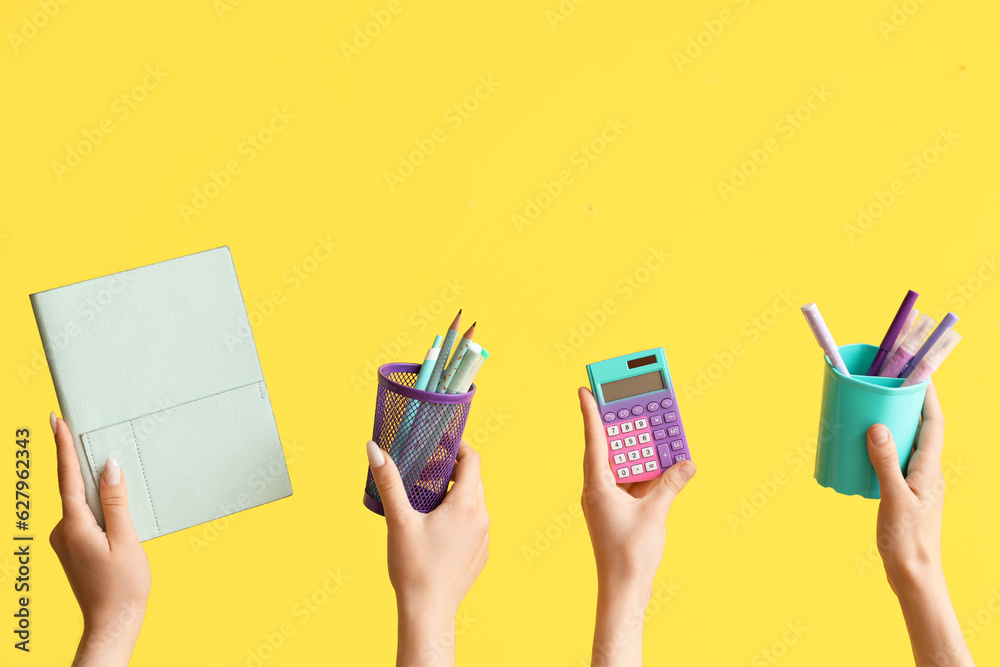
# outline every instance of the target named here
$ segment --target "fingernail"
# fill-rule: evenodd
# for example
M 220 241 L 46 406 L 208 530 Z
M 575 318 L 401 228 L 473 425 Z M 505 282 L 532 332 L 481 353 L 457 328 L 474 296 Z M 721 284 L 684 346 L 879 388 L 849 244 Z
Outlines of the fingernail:
M 376 469 L 381 467 L 385 462 L 385 457 L 383 452 L 374 441 L 368 441 L 366 447 L 367 455 L 371 468 Z
M 686 462 L 681 465 L 679 472 L 680 474 L 686 481 L 691 479 L 694 475 L 697 469 L 694 463 L 690 462 Z
M 112 486 L 116 486 L 120 484 L 121 480 L 121 469 L 119 464 L 115 458 L 109 457 L 107 460 L 104 468 L 103 477 L 105 484 Z
M 889 433 L 887 428 L 881 426 L 871 430 L 871 440 L 874 445 L 885 445 L 889 440 Z
M 55 434 L 57 430 L 57 419 L 55 415 L 54 411 L 50 413 L 50 425 L 53 432 Z

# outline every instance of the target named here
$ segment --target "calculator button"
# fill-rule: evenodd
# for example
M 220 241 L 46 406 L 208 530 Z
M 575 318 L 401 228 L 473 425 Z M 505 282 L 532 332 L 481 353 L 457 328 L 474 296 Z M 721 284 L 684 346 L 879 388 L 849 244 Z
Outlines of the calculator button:
M 629 436 L 625 438 L 624 443 L 626 447 L 631 447 L 636 445 L 637 441 L 635 436 Z
M 640 459 L 640 455 L 639 451 L 634 450 L 629 452 L 628 452 L 627 456 L 629 461 L 636 461 Z
M 641 450 L 641 454 L 643 458 L 647 458 L 654 455 L 654 451 L 653 447 L 646 447 Z
M 676 463 L 681 461 L 688 460 L 688 459 L 687 455 L 683 454 L 679 454 L 674 456 L 674 462 Z
M 615 417 L 615 413 L 611 412 L 607 412 L 603 416 L 604 421 L 609 422 L 614 421 Z
M 656 440 L 660 440 L 666 438 L 666 433 L 664 429 L 658 429 L 653 432 L 653 436 Z
M 673 406 L 673 402 L 672 399 L 666 398 L 668 399 L 664 399 L 660 402 L 661 408 L 662 406 L 665 410 Z
M 631 410 L 632 415 L 638 416 L 639 415 L 643 413 L 644 411 L 643 407 L 640 405 L 636 405 L 638 406 L 634 406 Z
M 643 418 L 635 420 L 634 425 L 636 429 L 643 429 L 647 428 L 647 419 Z
M 682 450 L 684 446 L 684 442 L 681 440 L 675 440 L 670 443 L 671 449 L 676 451 L 678 450 Z
M 633 431 L 634 429 L 633 423 L 629 421 L 630 422 L 624 422 L 620 424 L 622 434 L 623 433 L 628 433 Z
M 617 475 L 619 479 L 627 478 L 630 474 L 628 466 L 617 469 Z
M 627 418 L 630 414 L 629 410 L 624 408 L 618 411 L 618 417 L 622 419 Z
M 641 464 L 636 464 L 631 467 L 632 473 L 638 475 L 642 473 L 643 471 L 643 465 Z
M 678 426 L 672 426 L 668 427 L 667 432 L 669 436 L 676 436 L 680 435 L 680 427 Z
M 619 428 L 616 424 L 615 426 L 611 426 L 607 427 L 607 434 L 610 436 L 614 436 L 619 434 Z
M 614 457 L 614 463 L 619 464 L 624 464 L 626 461 L 626 456 L 623 454 L 616 454 Z
M 617 450 L 623 448 L 623 443 L 621 439 L 615 439 L 610 442 L 610 446 L 612 450 Z
M 656 447 L 662 469 L 668 467 L 672 464 L 672 457 L 670 452 L 668 443 L 662 443 Z
M 654 426 L 663 425 L 663 419 L 662 415 L 652 415 L 650 418 L 650 424 Z
M 664 417 L 665 421 L 669 422 L 676 421 L 677 417 L 676 412 L 672 411 L 667 413 L 666 413 Z
M 651 442 L 651 437 L 649 433 L 641 433 L 638 437 L 638 442 L 643 444 Z
M 655 411 L 659 409 L 659 405 L 657 402 L 653 401 L 653 402 L 648 403 L 646 407 L 650 412 Z
M 657 465 L 656 461 L 647 461 L 645 464 L 645 470 L 651 472 L 657 470 Z

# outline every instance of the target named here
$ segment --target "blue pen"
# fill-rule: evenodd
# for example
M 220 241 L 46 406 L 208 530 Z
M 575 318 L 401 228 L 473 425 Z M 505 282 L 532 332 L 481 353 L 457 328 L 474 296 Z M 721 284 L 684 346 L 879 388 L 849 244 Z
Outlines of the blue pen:
M 903 378 L 908 378 L 909 376 L 942 335 L 954 325 L 959 319 L 955 313 L 949 312 L 931 334 L 916 353 L 909 361 L 900 373 L 898 377 Z
M 440 353 L 443 339 L 442 335 L 436 335 L 433 345 L 428 351 L 415 381 L 414 388 L 420 390 L 426 390 L 431 376 Z
M 443 337 L 440 335 L 436 335 L 433 345 L 427 352 L 423 363 L 414 384 L 414 388 L 420 390 L 426 390 L 432 373 L 440 354 Z M 419 410 L 419 402 L 414 400 L 408 400 L 404 414 L 401 418 L 399 427 L 390 446 L 390 451 L 396 451 L 396 447 L 406 441 L 411 431 Z

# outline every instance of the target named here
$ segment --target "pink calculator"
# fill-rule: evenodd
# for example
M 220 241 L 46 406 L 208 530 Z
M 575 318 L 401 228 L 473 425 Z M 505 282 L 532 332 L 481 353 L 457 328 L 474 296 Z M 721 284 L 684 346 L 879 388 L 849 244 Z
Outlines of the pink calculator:
M 601 413 L 607 438 L 610 463 L 618 483 L 636 482 L 656 478 L 667 468 L 683 460 L 690 460 L 690 454 L 663 347 L 593 363 L 587 366 L 591 387 Z

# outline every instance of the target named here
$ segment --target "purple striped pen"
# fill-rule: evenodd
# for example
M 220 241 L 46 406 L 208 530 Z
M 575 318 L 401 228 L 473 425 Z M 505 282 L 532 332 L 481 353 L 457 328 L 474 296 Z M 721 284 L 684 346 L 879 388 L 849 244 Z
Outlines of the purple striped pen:
M 882 368 L 890 351 L 897 339 L 919 295 L 914 290 L 909 290 L 892 321 L 866 374 L 870 376 L 877 375 Z
M 949 329 L 941 337 L 916 368 L 914 372 L 909 375 L 902 385 L 904 387 L 919 383 L 929 379 L 963 337 L 953 329 Z
M 953 327 L 959 318 L 955 313 L 949 312 L 930 335 L 917 352 L 909 361 L 897 377 L 908 378 L 913 371 L 944 333 Z
M 800 307 L 817 341 L 828 357 L 836 370 L 846 376 L 851 376 L 841 357 L 837 346 L 815 303 L 810 303 Z
M 892 348 L 886 358 L 885 363 L 879 373 L 881 377 L 894 355 L 908 335 L 920 315 L 919 309 L 913 308 L 910 312 Z

